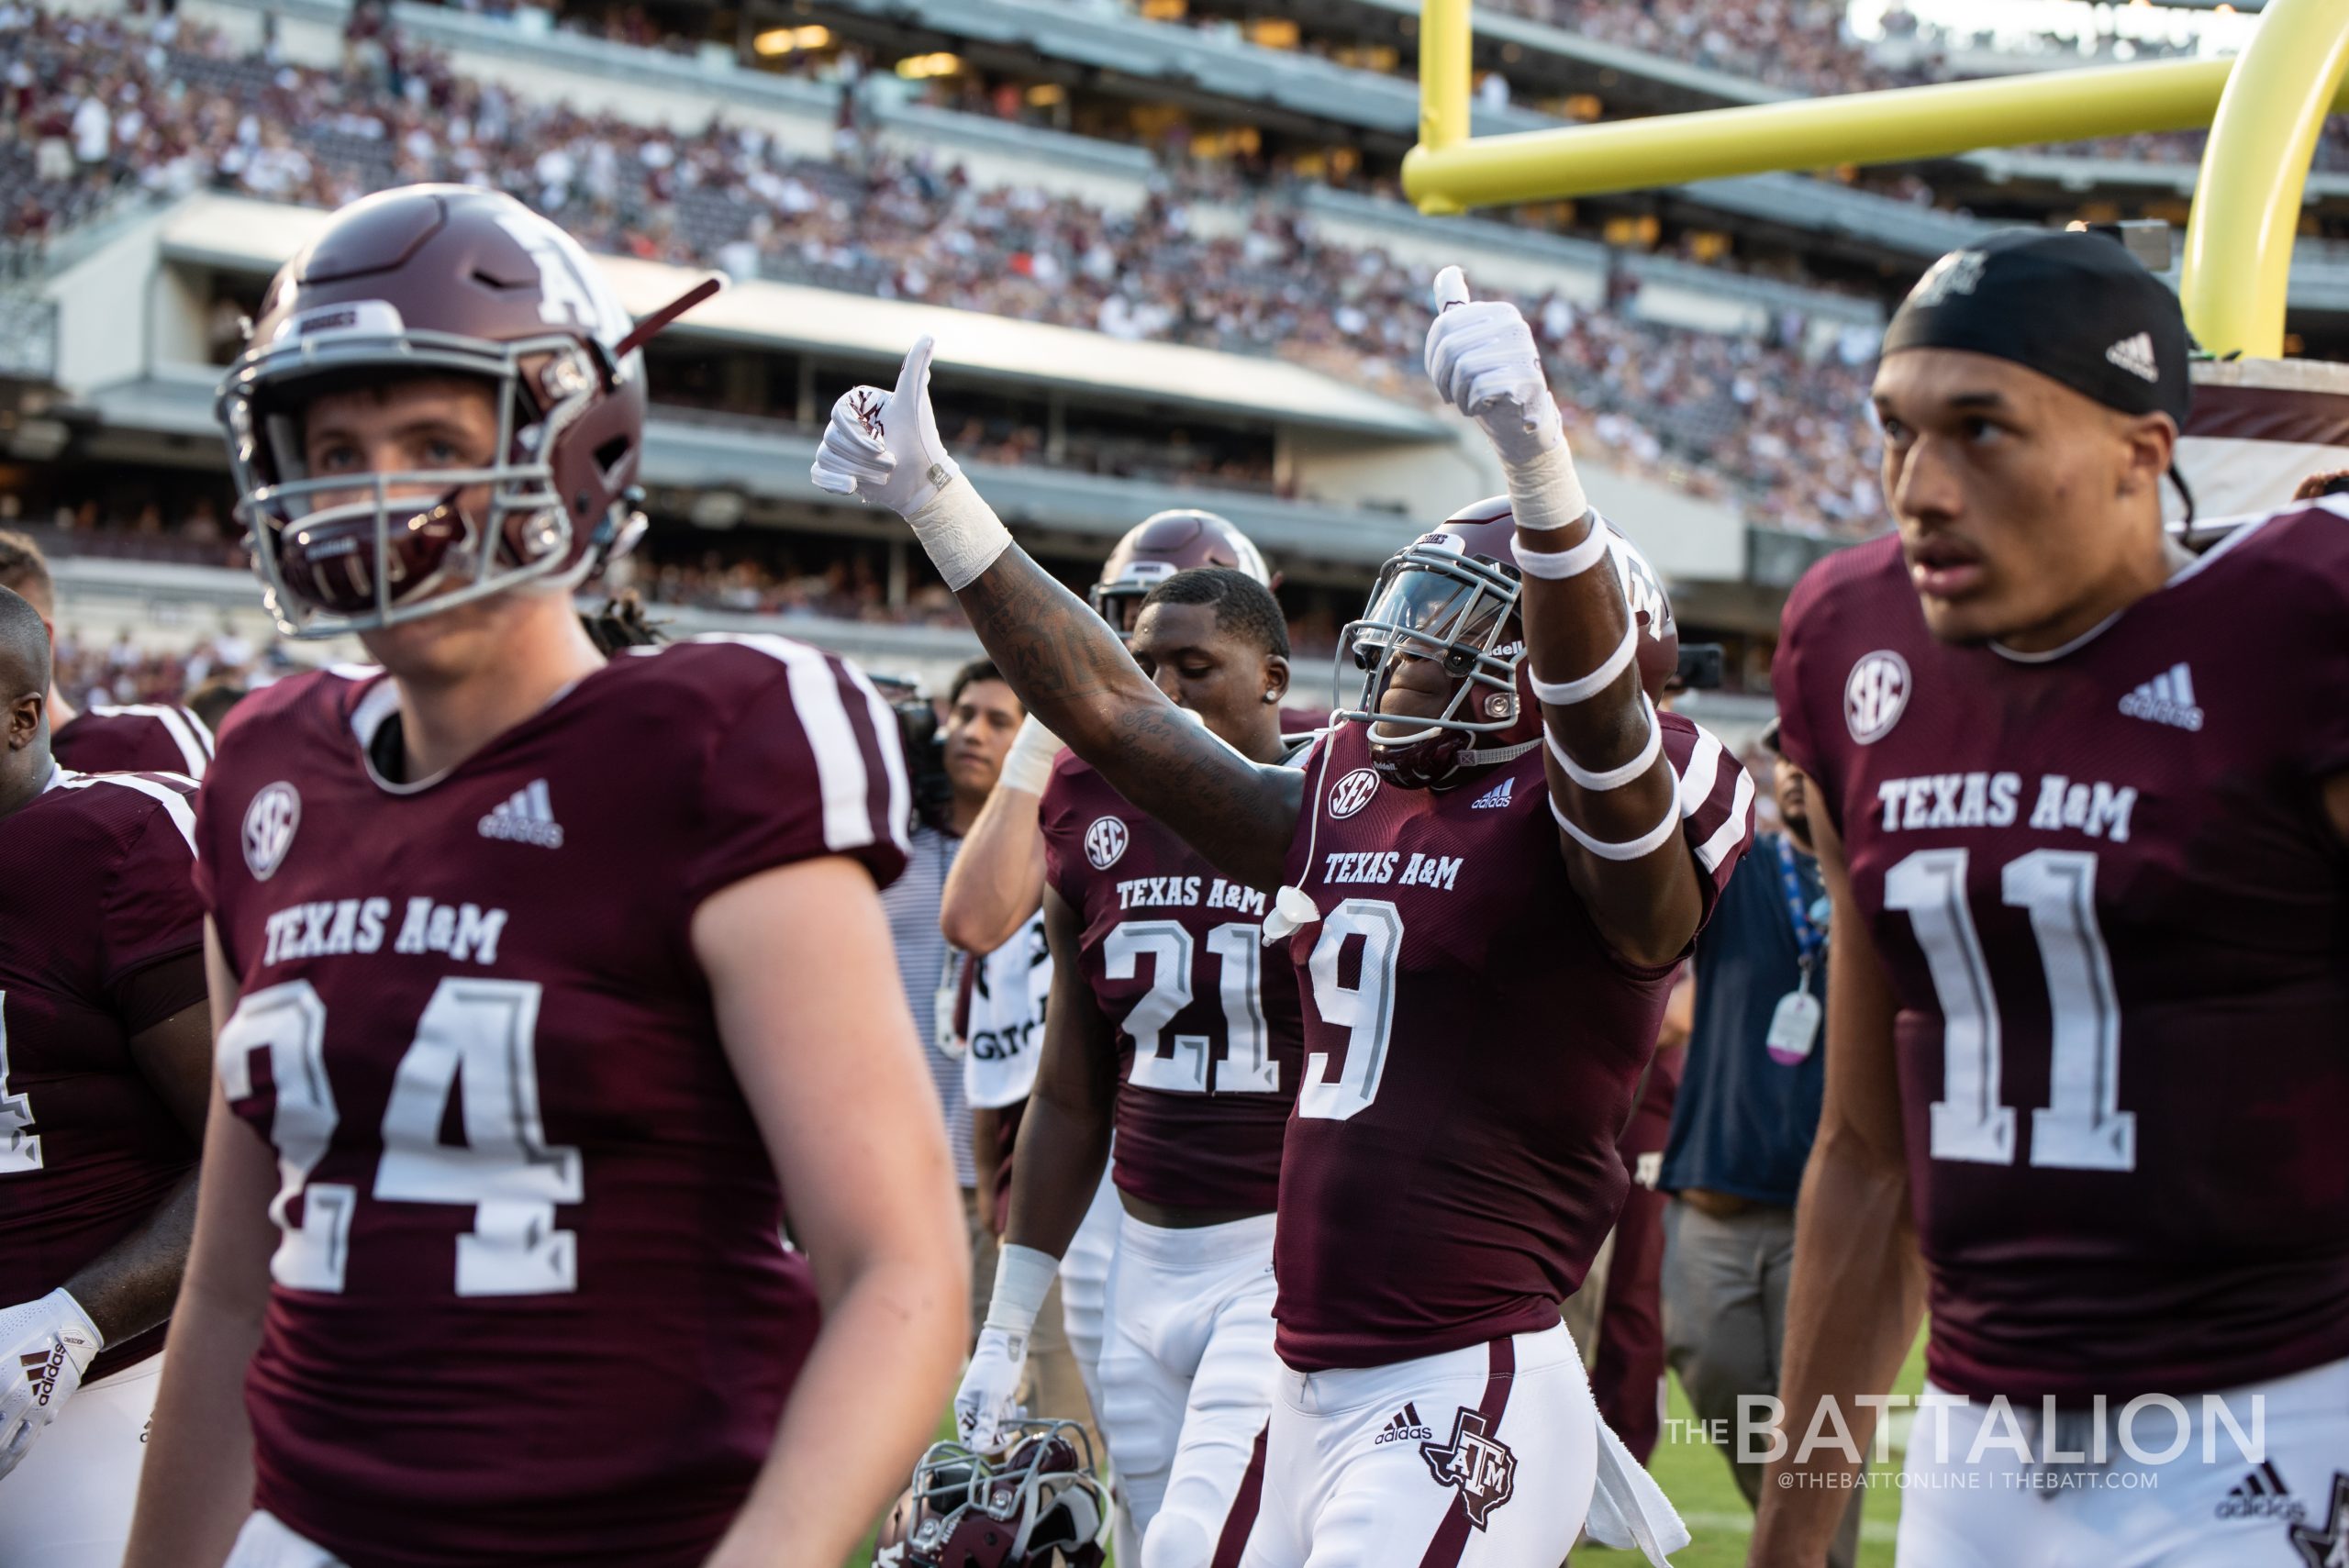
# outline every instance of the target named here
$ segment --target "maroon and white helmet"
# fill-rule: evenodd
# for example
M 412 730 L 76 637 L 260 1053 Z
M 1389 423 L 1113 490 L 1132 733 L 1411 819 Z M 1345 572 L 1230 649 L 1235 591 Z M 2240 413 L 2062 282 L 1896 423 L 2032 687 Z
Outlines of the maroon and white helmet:
M 912 1484 L 884 1524 L 874 1549 L 874 1568 L 1098 1568 L 1105 1561 L 1110 1513 L 1108 1495 L 1096 1473 L 1089 1440 L 1082 1428 L 1067 1421 L 1023 1421 L 1010 1428 L 999 1457 L 988 1457 L 953 1441 L 932 1444 L 917 1466 Z
M 1363 617 L 1340 632 L 1339 647 L 1364 673 L 1355 706 L 1337 711 L 1337 719 L 1366 724 L 1373 765 L 1392 783 L 1412 788 L 1439 787 L 1493 751 L 1540 739 L 1540 711 L 1533 698 L 1519 608 L 1521 578 L 1513 549 L 1515 525 L 1508 497 L 1500 495 L 1464 508 L 1388 559 L 1382 568 Z M 1611 538 L 1610 556 L 1640 632 L 1635 653 L 1642 684 L 1652 698 L 1660 698 L 1677 669 L 1679 637 L 1662 578 L 1631 543 L 1601 518 Z M 1439 661 L 1453 683 L 1451 698 L 1438 717 L 1408 720 L 1384 719 L 1377 710 L 1400 658 Z
M 1158 512 L 1130 530 L 1111 551 L 1089 596 L 1093 607 L 1122 637 L 1130 636 L 1141 602 L 1157 584 L 1185 570 L 1218 566 L 1241 571 L 1269 588 L 1275 585 L 1263 557 L 1244 533 L 1221 516 L 1199 509 L 1179 508 Z
M 637 327 L 585 252 L 558 227 L 502 193 L 428 183 L 386 191 L 349 205 L 274 279 L 217 400 L 256 562 L 281 627 L 294 636 L 323 636 L 387 626 L 519 586 L 575 587 L 631 543 L 643 524 L 632 506 L 647 403 L 640 342 L 714 289 L 706 284 Z M 320 394 L 417 373 L 476 376 L 490 384 L 500 420 L 495 459 L 478 468 L 314 476 L 305 472 L 302 422 L 307 401 Z

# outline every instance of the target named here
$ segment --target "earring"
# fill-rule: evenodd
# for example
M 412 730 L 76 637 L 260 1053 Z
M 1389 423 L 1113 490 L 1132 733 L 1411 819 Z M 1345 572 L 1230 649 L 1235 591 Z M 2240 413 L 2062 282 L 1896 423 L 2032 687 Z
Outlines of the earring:
M 1264 695 L 1263 702 L 1267 705 L 1274 705 L 1279 701 L 1279 693 L 1268 692 Z

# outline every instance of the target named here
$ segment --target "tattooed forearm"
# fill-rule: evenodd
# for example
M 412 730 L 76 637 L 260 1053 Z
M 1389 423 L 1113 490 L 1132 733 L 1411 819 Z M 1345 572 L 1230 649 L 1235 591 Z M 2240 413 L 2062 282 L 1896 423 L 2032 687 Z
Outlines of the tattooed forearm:
M 1302 778 L 1292 770 L 1263 768 L 1232 751 L 1168 701 L 1133 662 L 1115 635 L 1091 610 L 1014 546 L 958 595 L 986 651 L 1030 709 L 1135 806 L 1176 831 L 1221 872 L 1252 886 L 1269 889 L 1279 884 L 1302 794 Z

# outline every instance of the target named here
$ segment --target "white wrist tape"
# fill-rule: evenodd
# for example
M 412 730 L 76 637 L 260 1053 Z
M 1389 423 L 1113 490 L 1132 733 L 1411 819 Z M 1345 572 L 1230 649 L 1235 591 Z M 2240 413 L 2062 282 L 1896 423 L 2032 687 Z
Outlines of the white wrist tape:
M 1607 688 L 1630 666 L 1636 655 L 1639 628 L 1635 620 L 1628 628 L 1623 641 L 1595 671 L 1579 679 L 1560 683 L 1545 682 L 1536 673 L 1531 673 L 1531 684 L 1539 702 L 1553 706 L 1571 706 L 1586 701 Z
M 1553 582 L 1576 577 L 1607 559 L 1611 542 L 1609 529 L 1593 516 L 1588 533 L 1582 541 L 1562 551 L 1526 550 L 1512 540 L 1512 556 L 1523 575 Z
M 933 497 L 905 516 L 951 590 L 959 592 L 984 573 L 1013 541 L 999 518 L 966 478 L 958 473 Z
M 1663 819 L 1651 830 L 1631 840 L 1613 842 L 1598 840 L 1568 818 L 1553 798 L 1551 803 L 1552 813 L 1563 830 L 1581 847 L 1602 859 L 1616 862 L 1638 861 L 1655 851 L 1679 830 L 1682 819 L 1676 790 Z
M 1047 786 L 1063 742 L 1034 716 L 1026 717 L 999 770 L 998 786 L 1041 795 Z
M 1060 1262 L 1039 1249 L 1007 1243 L 999 1250 L 993 1292 L 984 1323 L 987 1327 L 1000 1329 L 1010 1334 L 1026 1335 L 1031 1331 L 1058 1271 Z
M 1539 531 L 1572 527 L 1591 510 L 1566 443 L 1561 439 L 1517 462 L 1504 458 L 1504 467 L 1515 523 L 1521 529 Z
M 1642 693 L 1648 726 L 1648 739 L 1639 753 L 1631 760 L 1613 769 L 1598 772 L 1584 768 L 1572 757 L 1545 725 L 1542 732 L 1551 753 L 1575 784 L 1588 792 L 1606 792 L 1626 786 L 1642 777 L 1652 767 L 1662 751 L 1661 727 L 1652 701 Z

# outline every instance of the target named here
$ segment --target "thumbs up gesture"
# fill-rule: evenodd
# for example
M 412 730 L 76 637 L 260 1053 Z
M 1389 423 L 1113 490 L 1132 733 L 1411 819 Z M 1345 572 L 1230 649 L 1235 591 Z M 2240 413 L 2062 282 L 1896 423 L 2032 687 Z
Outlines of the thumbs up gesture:
M 1559 412 L 1547 384 L 1540 351 L 1528 324 L 1515 306 L 1504 301 L 1473 302 L 1461 267 L 1448 266 L 1434 280 L 1433 301 L 1437 314 L 1427 339 L 1424 366 L 1443 398 L 1483 427 L 1506 464 L 1522 463 L 1564 444 Z
M 925 335 L 907 351 L 892 391 L 866 384 L 854 386 L 836 402 L 810 473 L 818 488 L 841 495 L 857 495 L 907 516 L 931 499 L 960 473 L 940 439 L 928 389 L 934 339 Z

